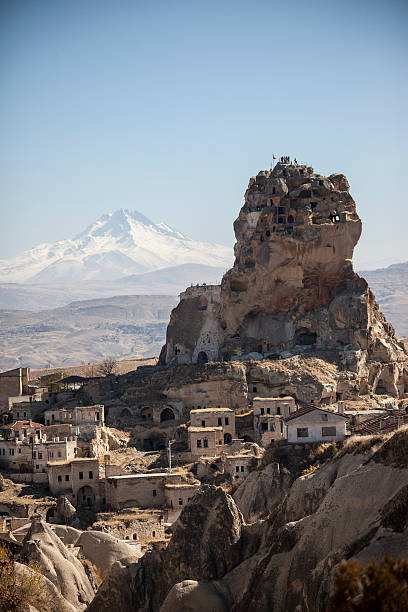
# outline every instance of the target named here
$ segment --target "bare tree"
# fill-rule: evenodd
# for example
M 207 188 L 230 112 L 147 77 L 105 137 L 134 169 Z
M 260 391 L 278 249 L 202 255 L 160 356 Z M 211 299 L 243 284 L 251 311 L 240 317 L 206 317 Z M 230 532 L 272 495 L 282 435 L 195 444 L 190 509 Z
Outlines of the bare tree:
M 118 361 L 116 360 L 112 357 L 106 357 L 98 366 L 97 370 L 98 374 L 105 376 L 109 375 L 114 374 L 117 369 L 118 365 Z

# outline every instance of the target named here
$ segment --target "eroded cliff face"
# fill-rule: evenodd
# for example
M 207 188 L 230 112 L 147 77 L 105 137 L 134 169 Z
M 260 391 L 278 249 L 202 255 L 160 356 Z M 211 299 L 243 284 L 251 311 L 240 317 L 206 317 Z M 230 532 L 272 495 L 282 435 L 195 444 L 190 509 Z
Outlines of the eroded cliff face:
M 356 558 L 365 565 L 372 557 L 379 559 L 389 553 L 396 557 L 408 557 L 407 519 L 408 503 L 408 479 L 407 428 L 403 428 L 386 438 L 354 440 L 340 453 L 314 473 L 298 478 L 287 492 L 282 488 L 282 500 L 277 497 L 275 507 L 264 507 L 269 516 L 248 526 L 231 497 L 215 487 L 204 487 L 183 511 L 167 549 L 159 552 L 146 554 L 138 563 L 117 563 L 99 589 L 87 611 L 158 612 L 204 610 L 203 602 L 211 602 L 211 609 L 222 612 L 258 612 L 295 610 L 326 611 L 334 574 L 341 559 Z M 263 490 L 266 484 L 259 478 L 259 485 Z M 256 484 L 252 495 L 257 495 Z
M 381 313 L 365 280 L 354 273 L 352 265 L 353 250 L 361 234 L 361 222 L 345 176 L 339 173 L 326 177 L 314 173 L 311 167 L 279 163 L 273 170 L 261 172 L 251 180 L 245 195 L 245 202 L 234 225 L 236 238 L 234 267 L 225 274 L 220 287 L 214 286 L 191 287 L 181 294 L 180 304 L 173 310 L 167 332 L 166 344 L 162 351 L 161 364 L 196 363 L 215 360 L 229 360 L 234 356 L 251 353 L 278 356 L 310 351 L 332 350 L 337 353 L 339 362 L 346 359 L 355 371 L 365 369 L 374 386 L 381 376 L 378 366 L 370 373 L 370 362 L 385 363 L 403 363 L 407 358 L 407 354 L 396 338 L 392 327 Z

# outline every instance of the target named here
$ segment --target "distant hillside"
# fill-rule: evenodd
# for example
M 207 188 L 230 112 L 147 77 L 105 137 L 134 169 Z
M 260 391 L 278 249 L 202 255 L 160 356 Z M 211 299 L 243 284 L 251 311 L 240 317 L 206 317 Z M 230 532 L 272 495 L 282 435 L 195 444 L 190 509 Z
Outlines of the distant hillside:
M 70 365 L 100 361 L 106 356 L 112 356 L 119 359 L 128 359 L 158 355 L 163 344 L 171 309 L 177 304 L 179 298 L 170 296 L 120 296 L 111 298 L 75 302 L 64 307 L 36 312 L 5 310 L 0 310 L 0 371 L 22 366 L 37 368 Z
M 219 283 L 227 267 L 188 263 L 139 274 L 133 275 L 116 280 L 95 281 L 62 283 L 53 283 L 37 285 L 5 283 L 0 285 L 0 309 L 13 309 L 36 311 L 67 305 L 75 300 L 85 300 L 123 295 L 177 295 L 191 284 L 203 283 L 212 284 Z
M 373 292 L 381 309 L 395 328 L 396 332 L 398 336 L 408 336 L 408 262 L 395 264 L 383 269 L 368 271 L 359 271 L 359 275 L 365 278 Z

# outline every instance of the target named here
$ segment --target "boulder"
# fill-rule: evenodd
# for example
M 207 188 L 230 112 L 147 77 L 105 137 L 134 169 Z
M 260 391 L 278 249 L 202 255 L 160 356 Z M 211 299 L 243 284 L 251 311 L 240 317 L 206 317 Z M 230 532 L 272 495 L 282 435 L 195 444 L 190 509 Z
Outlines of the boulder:
M 110 568 L 114 562 L 123 558 L 133 558 L 135 562 L 143 555 L 136 550 L 135 546 L 122 542 L 112 535 L 101 531 L 88 530 L 83 532 L 78 539 L 76 544 L 81 547 L 83 556 L 100 570 L 104 572 Z

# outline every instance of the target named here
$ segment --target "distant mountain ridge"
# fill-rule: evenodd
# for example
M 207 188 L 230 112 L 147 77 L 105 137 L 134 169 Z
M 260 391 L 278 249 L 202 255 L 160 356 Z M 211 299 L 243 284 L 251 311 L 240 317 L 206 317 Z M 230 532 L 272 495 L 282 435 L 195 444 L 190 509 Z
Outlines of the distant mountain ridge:
M 192 239 L 163 223 L 156 224 L 137 211 L 120 210 L 104 215 L 73 238 L 51 243 L 44 243 L 12 258 L 0 260 L 0 283 L 27 283 L 31 284 L 64 283 L 99 280 L 109 281 L 136 274 L 140 274 L 187 263 L 218 267 L 226 269 L 233 264 L 233 249 L 226 246 L 197 241 Z
M 360 276 L 366 279 L 388 321 L 394 326 L 398 336 L 408 336 L 408 260 L 407 262 L 394 264 L 388 267 L 375 270 L 363 271 L 359 271 Z

